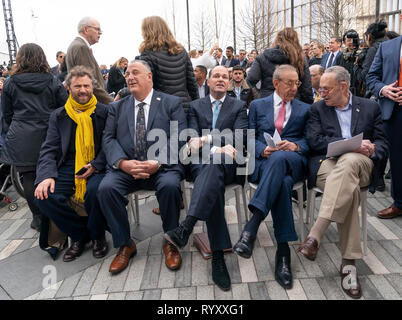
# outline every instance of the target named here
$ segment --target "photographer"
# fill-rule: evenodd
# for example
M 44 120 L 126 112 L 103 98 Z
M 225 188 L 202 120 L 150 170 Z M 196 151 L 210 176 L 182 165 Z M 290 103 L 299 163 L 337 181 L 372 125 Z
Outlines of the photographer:
M 344 67 L 348 71 L 351 76 L 351 85 L 350 89 L 353 94 L 357 96 L 363 96 L 364 94 L 362 87 L 362 81 L 357 81 L 354 70 L 357 58 L 361 53 L 360 46 L 360 41 L 358 33 L 353 29 L 347 31 L 343 36 L 343 41 L 346 49 L 343 55 L 338 55 L 335 65 Z

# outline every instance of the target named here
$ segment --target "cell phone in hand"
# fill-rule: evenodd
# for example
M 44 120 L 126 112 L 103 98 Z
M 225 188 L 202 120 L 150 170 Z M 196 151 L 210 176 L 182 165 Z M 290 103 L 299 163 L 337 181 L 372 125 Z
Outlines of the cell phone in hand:
M 81 168 L 76 174 L 76 176 L 80 176 L 86 173 L 88 169 L 85 167 Z

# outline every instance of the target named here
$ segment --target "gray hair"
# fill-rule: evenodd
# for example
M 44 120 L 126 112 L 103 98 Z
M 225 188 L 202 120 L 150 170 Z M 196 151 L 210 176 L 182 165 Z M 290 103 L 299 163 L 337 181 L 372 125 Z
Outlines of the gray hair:
M 323 75 L 325 71 L 325 69 L 320 65 L 316 64 L 309 67 L 310 71 L 316 69 L 317 69 L 320 75 Z
M 78 24 L 78 33 L 80 33 L 82 32 L 84 27 L 86 26 L 90 26 L 92 21 L 95 20 L 97 20 L 93 18 L 88 16 L 83 18 L 82 18 Z
M 152 70 L 148 62 L 144 60 L 140 59 L 136 59 L 132 61 L 131 60 L 130 64 L 138 63 L 143 65 L 146 69 L 148 72 L 152 73 Z
M 282 76 L 283 72 L 289 71 L 293 71 L 298 74 L 297 70 L 294 66 L 286 64 L 285 64 L 277 67 L 276 68 L 273 75 L 273 80 L 282 80 Z
M 339 82 L 346 82 L 349 88 L 351 84 L 351 77 L 349 73 L 344 67 L 338 66 L 334 66 L 325 70 L 325 74 L 331 74 L 331 73 L 335 74 L 335 79 Z

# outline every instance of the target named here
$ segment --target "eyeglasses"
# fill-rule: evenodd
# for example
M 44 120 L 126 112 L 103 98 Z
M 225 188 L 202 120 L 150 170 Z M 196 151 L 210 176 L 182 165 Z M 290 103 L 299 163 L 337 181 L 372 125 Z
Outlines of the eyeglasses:
M 291 80 L 284 82 L 286 81 L 281 80 L 281 82 L 283 82 L 287 87 L 291 87 L 296 86 L 299 88 L 302 84 L 302 82 L 298 80 L 296 81 L 291 81 Z
M 103 33 L 103 32 L 100 28 L 92 26 L 86 26 L 89 28 L 93 28 L 94 29 L 99 33 Z
M 57 57 L 59 58 L 64 58 L 65 56 L 64 55 L 60 55 L 60 56 Z
M 319 92 L 320 94 L 324 93 L 328 93 L 334 90 L 336 88 L 334 87 L 331 88 L 325 87 L 321 88 L 320 87 Z

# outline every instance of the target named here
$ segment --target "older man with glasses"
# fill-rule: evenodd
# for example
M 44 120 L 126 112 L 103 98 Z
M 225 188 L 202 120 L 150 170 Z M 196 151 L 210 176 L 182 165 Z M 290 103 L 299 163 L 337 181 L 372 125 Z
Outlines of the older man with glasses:
M 354 261 L 363 257 L 360 239 L 360 230 L 358 209 L 360 202 L 360 189 L 376 183 L 371 174 L 376 172 L 375 167 L 386 155 L 388 147 L 381 118 L 380 106 L 374 101 L 353 96 L 350 90 L 350 76 L 346 68 L 337 66 L 327 69 L 321 79 L 320 90 L 323 100 L 312 105 L 306 131 L 306 137 L 311 149 L 311 157 L 309 161 L 309 189 L 317 186 L 324 192 L 318 218 L 305 242 L 300 246 L 299 251 L 303 256 L 312 261 L 316 259 L 317 253 L 322 239 L 331 222 L 337 222 L 342 262 L 340 269 L 342 280 L 342 287 L 346 294 L 355 299 L 359 299 L 361 295 L 361 290 Z M 349 139 L 363 132 L 363 140 L 360 147 L 356 150 L 334 157 L 327 158 L 328 145 L 333 142 Z
M 102 31 L 100 27 L 100 23 L 95 19 L 90 17 L 85 17 L 78 23 L 78 32 L 79 34 L 70 45 L 67 52 L 66 60 L 68 72 L 69 71 L 76 66 L 81 65 L 90 69 L 95 77 L 96 83 L 94 87 L 94 94 L 99 102 L 107 105 L 113 101 L 105 89 L 105 83 L 97 62 L 92 51 L 91 46 L 99 42 L 100 36 L 102 35 Z

